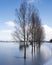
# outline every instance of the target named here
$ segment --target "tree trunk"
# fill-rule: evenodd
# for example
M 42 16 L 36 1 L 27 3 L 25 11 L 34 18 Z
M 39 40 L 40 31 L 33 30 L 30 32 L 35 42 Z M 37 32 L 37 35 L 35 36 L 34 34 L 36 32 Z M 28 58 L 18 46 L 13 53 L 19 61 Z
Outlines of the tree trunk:
M 24 45 L 24 59 L 26 59 L 26 45 Z M 25 44 L 25 43 L 24 42 L 24 44 Z
M 27 40 L 26 44 L 28 45 L 28 30 L 27 33 Z
M 25 19 L 24 21 L 24 59 L 26 59 L 26 47 L 25 36 Z
M 33 32 L 32 35 L 32 54 L 33 52 L 33 41 L 34 43 L 33 38 Z
M 34 53 L 35 51 L 35 41 L 34 43 Z
M 35 51 L 35 42 L 36 44 L 35 39 L 35 32 L 34 35 L 34 53 Z
M 33 53 L 33 41 L 32 43 L 32 55 Z

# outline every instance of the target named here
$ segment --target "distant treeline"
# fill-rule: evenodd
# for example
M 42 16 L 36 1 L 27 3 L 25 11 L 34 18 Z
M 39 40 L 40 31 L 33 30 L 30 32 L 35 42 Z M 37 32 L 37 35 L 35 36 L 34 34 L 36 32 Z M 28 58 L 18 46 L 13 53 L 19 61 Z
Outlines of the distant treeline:
M 1 42 L 24 42 L 24 41 L 0 41 Z M 50 43 L 52 41 L 40 41 L 41 42 L 46 43 Z M 33 41 L 29 41 L 27 42 L 32 42 Z M 34 42 L 38 42 L 38 41 L 34 41 Z M 28 41 L 25 41 L 26 42 Z

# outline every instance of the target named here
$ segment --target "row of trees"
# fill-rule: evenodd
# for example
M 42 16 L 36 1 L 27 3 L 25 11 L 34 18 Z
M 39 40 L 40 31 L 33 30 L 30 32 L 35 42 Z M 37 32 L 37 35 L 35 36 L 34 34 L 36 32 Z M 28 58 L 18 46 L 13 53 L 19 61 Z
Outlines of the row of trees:
M 14 22 L 16 23 L 15 30 L 13 34 L 13 36 L 16 41 L 19 40 L 24 42 L 24 58 L 26 58 L 26 43 L 27 45 L 29 41 L 30 42 L 32 46 L 32 52 L 33 50 L 33 45 L 34 47 L 34 51 L 35 49 L 35 41 L 38 46 L 40 49 L 41 41 L 42 41 L 44 37 L 43 32 L 43 27 L 41 25 L 41 21 L 38 14 L 38 10 L 33 6 L 35 5 L 29 5 L 25 2 L 23 2 L 20 6 L 20 8 L 18 9 L 16 9 L 16 19 L 18 19 Z

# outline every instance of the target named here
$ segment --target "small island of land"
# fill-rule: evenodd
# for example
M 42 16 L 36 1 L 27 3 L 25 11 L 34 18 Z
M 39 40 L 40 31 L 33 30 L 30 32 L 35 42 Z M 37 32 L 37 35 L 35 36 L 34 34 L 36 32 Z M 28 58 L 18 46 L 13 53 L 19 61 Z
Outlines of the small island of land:
M 50 39 L 51 44 L 52 43 L 52 39 Z

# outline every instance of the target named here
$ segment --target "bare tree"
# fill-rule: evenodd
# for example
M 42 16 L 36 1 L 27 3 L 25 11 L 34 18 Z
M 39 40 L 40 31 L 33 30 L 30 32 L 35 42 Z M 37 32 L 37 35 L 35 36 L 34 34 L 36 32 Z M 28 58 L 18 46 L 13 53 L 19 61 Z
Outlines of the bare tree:
M 42 40 L 43 42 L 44 36 L 43 29 L 41 25 L 41 21 L 38 14 L 38 10 L 36 8 L 32 7 L 33 9 L 32 13 L 31 14 L 31 18 L 30 31 L 31 35 L 32 39 L 31 37 L 32 41 L 32 52 L 33 50 L 33 44 L 34 46 L 34 52 L 35 50 L 35 42 L 37 42 L 40 49 L 41 43 Z
M 42 41 L 43 40 L 43 28 L 41 27 L 41 22 L 38 15 L 38 10 L 34 6 L 29 5 L 27 6 L 27 3 L 26 2 L 23 2 L 20 6 L 20 8 L 19 9 L 16 9 L 16 17 L 17 17 L 17 20 L 15 22 L 16 23 L 16 26 L 15 27 L 16 30 L 15 30 L 15 32 L 14 32 L 13 36 L 15 40 L 23 41 L 24 42 L 24 60 L 26 58 L 26 42 L 28 42 L 30 40 L 31 43 L 32 43 L 32 53 L 33 53 L 33 45 L 34 45 L 34 50 L 35 50 L 35 41 L 37 41 L 38 45 L 40 47 L 41 44 L 40 44 L 40 41 Z M 30 39 L 30 38 L 32 38 Z M 28 43 L 27 44 L 28 44 Z
M 16 10 L 16 14 L 17 20 L 15 21 L 16 25 L 15 29 L 16 29 L 13 35 L 15 39 L 15 40 L 19 39 L 19 41 L 24 41 L 24 58 L 26 58 L 26 42 L 25 44 L 26 38 L 26 21 L 27 23 L 26 18 L 27 5 L 24 1 L 21 5 L 20 5 L 19 11 L 17 8 Z
M 34 46 L 34 50 L 35 52 L 35 47 L 36 35 L 36 29 L 37 23 L 36 19 L 37 15 L 37 11 L 35 7 L 33 6 L 32 5 L 31 17 L 30 30 L 31 35 L 30 33 L 31 37 L 31 41 L 32 45 L 32 53 L 33 51 L 33 44 Z
M 42 25 L 41 27 L 40 25 L 37 29 L 37 43 L 40 50 L 40 47 L 44 38 L 44 33 Z

